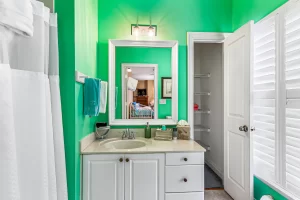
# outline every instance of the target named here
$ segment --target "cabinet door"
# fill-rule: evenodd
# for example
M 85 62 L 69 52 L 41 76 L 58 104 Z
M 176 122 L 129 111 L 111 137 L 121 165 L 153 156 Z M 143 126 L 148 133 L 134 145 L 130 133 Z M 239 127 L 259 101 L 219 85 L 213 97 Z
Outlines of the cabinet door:
M 124 200 L 124 155 L 115 155 L 84 155 L 83 158 L 83 200 L 98 200 L 102 199 L 113 200 Z
M 138 155 L 125 155 L 126 162 L 125 163 L 125 200 L 164 200 L 164 176 L 165 158 L 165 154 L 140 154 Z

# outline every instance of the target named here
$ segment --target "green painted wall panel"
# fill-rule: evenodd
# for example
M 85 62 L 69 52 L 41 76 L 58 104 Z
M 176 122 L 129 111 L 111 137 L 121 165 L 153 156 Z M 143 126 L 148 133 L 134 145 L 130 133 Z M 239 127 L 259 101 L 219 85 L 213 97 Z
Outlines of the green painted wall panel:
M 97 66 L 98 62 L 97 60 L 98 30 L 98 0 L 76 0 L 75 3 L 75 69 L 91 77 L 97 78 Z M 83 115 L 83 84 L 78 83 L 74 81 L 75 87 L 75 146 L 75 190 L 75 198 L 76 200 L 80 199 L 81 183 L 80 179 L 81 169 L 80 148 L 79 144 L 81 139 L 90 133 L 94 131 L 94 126 L 96 121 L 98 117 L 91 117 Z
M 68 186 L 68 196 L 70 200 L 80 200 L 80 156 L 79 141 L 89 133 L 93 131 L 94 123 L 98 117 L 90 118 L 83 115 L 83 85 L 75 82 L 75 70 L 78 70 L 86 74 L 91 77 L 98 77 L 97 66 L 98 62 L 97 60 L 98 30 L 98 0 L 90 0 L 82 1 L 66 0 L 64 1 L 55 1 L 55 10 L 58 14 L 59 58 L 60 56 L 60 81 L 62 104 L 64 134 L 66 157 L 67 178 Z
M 259 178 L 255 177 L 254 178 L 254 198 L 258 200 L 263 196 L 266 195 L 271 195 L 274 199 L 275 200 L 287 200 L 287 198 L 286 198 L 274 190 L 270 187 L 268 186 L 262 181 Z
M 104 80 L 108 80 L 108 39 L 133 39 L 131 36 L 131 24 L 136 23 L 137 19 L 140 24 L 149 24 L 150 16 L 153 24 L 158 26 L 158 34 L 157 39 L 162 40 L 179 40 L 179 65 L 178 69 L 179 79 L 179 88 L 178 93 L 179 97 L 178 104 L 178 115 L 179 119 L 187 119 L 187 55 L 186 40 L 187 32 L 197 31 L 200 32 L 231 32 L 232 28 L 231 25 L 232 21 L 231 14 L 231 0 L 190 0 L 186 1 L 178 0 L 149 0 L 145 1 L 137 0 L 98 0 L 99 11 L 99 50 L 98 54 L 99 58 L 99 77 Z M 100 120 L 108 121 L 108 114 L 100 116 Z
M 287 2 L 289 0 L 232 0 L 232 26 L 234 31 L 246 23 L 251 20 L 253 20 L 256 22 L 266 16 L 280 6 Z
M 75 75 L 74 71 L 75 61 L 75 42 L 74 35 L 75 31 L 74 20 L 74 0 L 66 0 L 64 1 L 56 1 L 55 6 L 55 10 L 58 14 L 58 30 L 59 54 L 60 76 L 60 83 L 62 110 L 63 123 L 64 137 L 65 146 L 66 164 L 67 175 L 68 191 L 68 195 L 70 200 L 75 200 L 75 183 L 76 179 L 75 162 L 75 119 L 74 117 L 75 113 L 74 106 L 75 108 L 74 94 L 75 96 L 74 79 Z
M 158 99 L 161 99 L 161 77 L 171 77 L 172 75 L 171 57 L 172 53 L 172 48 L 142 48 L 136 47 L 138 48 L 124 47 L 117 47 L 116 50 L 116 87 L 118 87 L 118 105 L 116 111 L 116 119 L 122 119 L 122 75 L 121 77 L 122 69 L 122 63 L 133 63 L 154 64 L 158 64 L 158 79 L 157 77 L 158 85 Z M 158 119 L 164 119 L 168 116 L 171 116 L 172 110 L 171 112 L 172 106 L 172 99 L 167 99 L 165 105 L 160 104 L 155 106 L 158 106 Z

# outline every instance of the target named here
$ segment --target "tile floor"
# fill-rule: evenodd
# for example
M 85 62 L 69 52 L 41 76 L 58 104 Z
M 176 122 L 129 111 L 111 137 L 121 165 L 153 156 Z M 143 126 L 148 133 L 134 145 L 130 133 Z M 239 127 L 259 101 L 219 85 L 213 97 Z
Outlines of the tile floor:
M 206 190 L 205 193 L 205 200 L 234 200 L 223 190 Z

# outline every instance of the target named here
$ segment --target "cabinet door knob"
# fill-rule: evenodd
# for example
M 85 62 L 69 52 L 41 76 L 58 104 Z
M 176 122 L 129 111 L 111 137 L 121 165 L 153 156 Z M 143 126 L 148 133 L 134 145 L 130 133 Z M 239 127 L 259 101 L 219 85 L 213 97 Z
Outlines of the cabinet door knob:
M 123 158 L 120 158 L 119 161 L 122 162 L 123 162 Z
M 129 162 L 129 160 L 130 159 L 126 158 L 126 162 Z
M 184 158 L 184 161 L 187 162 L 189 160 L 186 158 Z
M 188 181 L 185 177 L 184 180 L 184 182 L 187 182 Z

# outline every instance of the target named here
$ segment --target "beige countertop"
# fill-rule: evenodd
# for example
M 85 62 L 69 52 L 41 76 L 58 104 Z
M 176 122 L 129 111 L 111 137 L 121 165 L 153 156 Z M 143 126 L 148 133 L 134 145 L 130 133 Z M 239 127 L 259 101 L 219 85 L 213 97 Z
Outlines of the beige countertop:
M 116 149 L 108 146 L 107 143 L 108 144 L 115 141 L 120 140 L 120 138 L 110 138 L 112 139 L 100 140 L 95 140 L 88 145 L 88 146 L 81 149 L 81 154 L 98 154 L 121 153 L 155 153 L 178 152 L 205 152 L 206 150 L 200 145 L 194 141 L 192 140 L 182 140 L 164 141 L 160 141 L 152 139 L 138 138 L 134 139 L 136 140 L 145 142 L 146 144 L 144 147 L 132 149 Z

